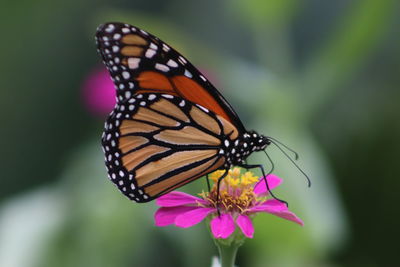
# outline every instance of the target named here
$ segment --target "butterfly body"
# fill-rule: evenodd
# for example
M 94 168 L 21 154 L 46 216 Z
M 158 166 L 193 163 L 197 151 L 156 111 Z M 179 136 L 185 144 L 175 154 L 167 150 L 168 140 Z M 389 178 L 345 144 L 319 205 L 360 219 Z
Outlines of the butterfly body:
M 98 49 L 116 87 L 117 93 L 117 104 L 105 123 L 102 141 L 107 171 L 110 179 L 128 198 L 137 202 L 148 202 L 183 185 L 218 169 L 227 170 L 233 166 L 245 166 L 245 159 L 253 152 L 263 150 L 271 143 L 268 138 L 253 131 L 247 131 L 232 107 L 211 83 L 188 61 L 172 48 L 154 36 L 138 28 L 122 23 L 107 23 L 99 27 L 96 36 Z

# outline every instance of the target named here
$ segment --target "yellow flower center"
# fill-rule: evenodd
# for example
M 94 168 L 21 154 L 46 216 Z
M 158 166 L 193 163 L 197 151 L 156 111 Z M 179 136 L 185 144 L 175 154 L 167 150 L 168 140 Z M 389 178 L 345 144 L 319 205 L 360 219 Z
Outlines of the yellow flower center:
M 248 171 L 242 174 L 242 169 L 237 167 L 229 170 L 227 176 L 220 182 L 219 197 L 218 204 L 217 201 L 218 195 L 217 186 L 219 178 L 224 174 L 225 170 L 219 170 L 212 173 L 209 178 L 213 183 L 213 185 L 210 192 L 202 192 L 200 196 L 211 203 L 211 205 L 217 208 L 217 203 L 219 209 L 228 212 L 232 212 L 243 213 L 249 208 L 255 205 L 260 199 L 253 191 L 255 185 L 259 179 L 253 173 Z

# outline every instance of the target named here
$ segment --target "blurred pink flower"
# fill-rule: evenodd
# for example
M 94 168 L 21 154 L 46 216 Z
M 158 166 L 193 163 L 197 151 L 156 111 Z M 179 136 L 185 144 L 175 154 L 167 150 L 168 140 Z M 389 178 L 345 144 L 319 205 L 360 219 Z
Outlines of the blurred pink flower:
M 212 234 L 216 238 L 221 238 L 226 239 L 233 233 L 237 225 L 246 237 L 252 238 L 254 233 L 254 228 L 251 219 L 256 213 L 264 212 L 292 221 L 303 226 L 302 220 L 289 210 L 285 204 L 275 199 L 268 198 L 268 192 L 265 184 L 264 179 L 255 177 L 250 171 L 240 176 L 240 168 L 234 168 L 226 178 L 221 182 L 219 205 L 220 217 L 217 213 L 216 200 L 217 194 L 215 181 L 211 192 L 203 192 L 200 198 L 182 192 L 174 191 L 158 198 L 156 202 L 160 207 L 156 212 L 154 216 L 156 226 L 165 226 L 173 224 L 178 227 L 186 228 L 196 225 L 208 216 L 211 217 L 210 225 Z M 275 188 L 281 184 L 282 179 L 272 174 L 267 176 L 268 183 L 271 190 Z M 219 178 L 221 174 L 218 170 L 216 175 L 212 176 L 211 179 Z
M 113 83 L 107 70 L 103 67 L 97 67 L 89 73 L 82 85 L 82 98 L 85 106 L 90 113 L 96 116 L 104 117 L 109 114 L 112 110 L 115 104 L 116 95 L 116 91 Z
M 83 82 L 81 91 L 82 97 L 82 101 L 86 109 L 94 116 L 103 118 L 109 114 L 113 109 L 115 105 L 116 101 L 116 90 L 114 85 L 106 68 L 102 66 L 98 66 L 91 71 L 87 76 Z M 212 76 L 214 78 L 212 74 L 206 71 L 203 72 L 208 76 Z

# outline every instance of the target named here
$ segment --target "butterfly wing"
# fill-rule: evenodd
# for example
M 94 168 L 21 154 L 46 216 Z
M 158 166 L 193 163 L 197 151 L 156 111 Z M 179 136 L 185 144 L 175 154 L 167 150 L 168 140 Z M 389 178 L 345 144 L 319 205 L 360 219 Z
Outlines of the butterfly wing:
M 106 165 L 109 177 L 126 196 L 137 202 L 146 202 L 155 198 L 219 168 L 224 165 L 225 159 L 219 152 L 223 141 L 223 137 L 229 135 L 234 140 L 238 135 L 237 129 L 226 119 L 203 107 L 177 96 L 155 93 L 141 93 L 131 97 L 127 102 L 118 104 L 106 122 L 102 142 L 105 154 Z
M 122 101 L 129 100 L 132 94 L 149 93 L 167 93 L 171 95 L 177 96 L 202 106 L 210 110 L 229 121 L 238 129 L 243 133 L 245 129 L 237 114 L 231 106 L 218 91 L 194 66 L 175 50 L 161 40 L 145 31 L 127 24 L 119 23 L 107 23 L 99 26 L 96 35 L 96 39 L 98 50 L 102 57 L 104 63 L 107 67 L 116 86 L 118 94 L 118 101 Z

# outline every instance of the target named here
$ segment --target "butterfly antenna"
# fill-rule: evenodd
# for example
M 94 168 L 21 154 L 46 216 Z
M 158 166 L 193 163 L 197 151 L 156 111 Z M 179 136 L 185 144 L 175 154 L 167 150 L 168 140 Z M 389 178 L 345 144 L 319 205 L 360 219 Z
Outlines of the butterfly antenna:
M 270 139 L 271 143 L 273 144 L 287 157 L 295 166 L 305 177 L 307 181 L 308 185 L 308 187 L 311 187 L 311 181 L 309 177 L 296 163 L 279 145 L 280 144 L 284 145 L 278 141 L 277 141 L 274 139 Z
M 298 160 L 299 158 L 299 154 L 291 148 L 278 140 L 272 137 L 266 137 L 269 139 L 272 141 L 273 141 L 281 145 L 288 150 L 294 154 L 295 160 Z
M 268 171 L 267 176 L 271 174 L 273 172 L 274 168 L 275 167 L 273 162 L 272 160 L 266 151 L 264 149 L 264 152 L 266 155 L 268 159 L 271 164 L 271 168 L 269 172 Z

